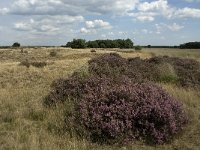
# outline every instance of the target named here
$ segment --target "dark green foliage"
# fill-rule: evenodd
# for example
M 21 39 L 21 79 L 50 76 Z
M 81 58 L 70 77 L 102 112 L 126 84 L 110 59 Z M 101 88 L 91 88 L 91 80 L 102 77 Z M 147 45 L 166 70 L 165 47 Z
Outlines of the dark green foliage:
M 129 39 L 124 40 L 120 39 L 114 40 L 98 40 L 85 42 L 85 40 L 79 39 L 77 40 L 73 40 L 72 42 L 68 42 L 66 46 L 66 47 L 77 48 L 77 47 L 80 48 L 87 48 L 85 47 L 92 48 L 114 48 L 129 49 L 133 48 L 133 42 Z
M 99 48 L 99 45 L 97 41 L 88 41 L 87 43 L 87 47 L 90 48 Z
M 151 48 L 151 45 L 146 46 L 149 48 Z
M 66 45 L 66 47 L 70 47 L 74 49 L 82 49 L 86 48 L 86 41 L 83 39 L 73 39 L 73 41 L 72 42 L 68 42 Z
M 200 42 L 187 42 L 189 43 L 181 44 L 180 47 L 182 49 L 200 49 Z
M 14 47 L 20 47 L 20 43 L 16 42 L 11 46 Z

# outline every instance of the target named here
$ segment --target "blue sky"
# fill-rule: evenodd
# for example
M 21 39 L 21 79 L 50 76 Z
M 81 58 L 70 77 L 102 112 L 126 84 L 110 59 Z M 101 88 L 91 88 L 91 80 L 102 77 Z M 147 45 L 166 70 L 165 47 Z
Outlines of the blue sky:
M 62 45 L 75 38 L 83 38 L 88 40 L 103 39 L 131 38 L 136 45 L 178 45 L 185 42 L 192 41 L 200 41 L 200 0 L 121 0 L 8 0 L 0 0 L 0 45 L 12 45 L 13 42 L 19 42 L 23 45 Z

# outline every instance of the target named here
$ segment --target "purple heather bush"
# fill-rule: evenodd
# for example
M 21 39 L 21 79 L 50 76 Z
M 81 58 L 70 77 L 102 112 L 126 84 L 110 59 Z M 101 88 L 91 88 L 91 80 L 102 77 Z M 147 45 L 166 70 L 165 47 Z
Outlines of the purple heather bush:
M 101 56 L 96 58 L 89 61 L 89 72 L 96 75 L 101 76 L 99 77 L 106 76 L 111 78 L 115 78 L 121 76 L 126 76 L 130 78 L 135 82 L 140 83 L 149 81 L 156 82 L 170 82 L 185 87 L 193 87 L 197 88 L 200 87 L 200 63 L 194 60 L 190 59 L 184 59 L 173 57 L 164 56 L 162 57 L 155 57 L 148 59 L 134 58 L 126 59 L 117 54 L 105 54 Z M 161 71 L 165 69 L 165 72 Z
M 187 118 L 184 111 L 181 103 L 170 95 L 160 87 L 153 84 L 134 84 L 130 81 L 122 82 L 119 84 L 108 83 L 108 80 L 100 79 L 102 83 L 95 87 L 88 87 L 86 88 L 89 92 L 83 95 L 83 97 L 80 101 L 77 108 L 78 116 L 75 121 L 79 120 L 78 124 L 83 126 L 89 133 L 91 139 L 95 141 L 101 141 L 109 143 L 115 142 L 122 143 L 133 140 L 138 139 L 144 139 L 148 142 L 156 144 L 161 144 L 172 139 L 175 134 L 182 130 L 187 121 Z
M 139 139 L 142 139 L 148 142 L 156 144 L 162 144 L 170 140 L 183 129 L 188 119 L 186 114 L 180 101 L 171 96 L 163 89 L 161 87 L 149 82 L 150 81 L 155 81 L 154 75 L 158 77 L 157 65 L 163 64 L 163 60 L 164 58 L 164 63 L 169 63 L 169 68 L 175 64 L 180 64 L 171 68 L 177 71 L 177 66 L 181 66 L 182 60 L 175 61 L 173 65 L 166 60 L 170 59 L 164 57 L 162 59 L 158 58 L 143 60 L 139 58 L 125 59 L 116 54 L 107 54 L 89 61 L 89 67 L 88 72 L 75 72 L 70 78 L 57 80 L 52 85 L 52 89 L 51 91 L 44 101 L 45 106 L 52 106 L 61 103 L 65 104 L 67 102 L 73 103 L 73 109 L 68 110 L 65 115 L 66 131 L 75 130 L 77 134 L 85 137 L 93 141 L 103 143 L 124 143 Z M 195 62 L 192 68 L 195 68 L 197 62 Z M 183 65 L 182 68 L 191 67 Z

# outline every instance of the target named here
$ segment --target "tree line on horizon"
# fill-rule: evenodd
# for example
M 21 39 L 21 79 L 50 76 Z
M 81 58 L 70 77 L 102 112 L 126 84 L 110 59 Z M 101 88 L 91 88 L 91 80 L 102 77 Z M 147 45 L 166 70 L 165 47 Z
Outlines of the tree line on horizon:
M 126 49 L 130 49 L 138 47 L 145 48 L 172 48 L 189 49 L 200 49 L 200 42 L 190 42 L 182 44 L 178 46 L 156 46 L 152 45 L 142 46 L 134 46 L 134 44 L 132 40 L 130 39 L 125 39 L 108 40 L 110 39 L 105 40 L 101 40 L 87 41 L 84 39 L 73 39 L 73 41 L 69 42 L 65 45 L 60 46 L 63 47 L 69 47 L 75 49 L 93 48 L 115 48 Z M 0 46 L 0 48 L 8 48 L 12 47 L 14 48 L 21 47 L 21 44 L 17 42 L 16 42 L 11 46 Z M 40 46 L 43 47 L 53 47 L 51 46 Z M 26 46 L 29 47 L 36 47 L 34 46 Z
M 133 41 L 130 39 L 125 39 L 108 40 L 110 39 L 105 40 L 101 40 L 87 41 L 84 39 L 72 39 L 74 40 L 69 42 L 63 47 L 69 47 L 75 49 L 93 48 L 115 48 L 126 49 L 130 49 L 135 47 Z M 200 42 L 187 42 L 189 43 L 185 43 L 178 46 L 155 46 L 151 45 L 143 46 L 141 47 L 148 48 L 172 48 L 189 49 L 200 49 Z
M 65 47 L 70 47 L 76 49 L 93 48 L 114 48 L 129 49 L 134 48 L 134 44 L 131 39 L 124 39 L 126 40 L 122 39 L 110 40 L 109 39 L 105 40 L 101 40 L 87 41 L 84 39 L 73 39 L 73 41 L 67 43 Z

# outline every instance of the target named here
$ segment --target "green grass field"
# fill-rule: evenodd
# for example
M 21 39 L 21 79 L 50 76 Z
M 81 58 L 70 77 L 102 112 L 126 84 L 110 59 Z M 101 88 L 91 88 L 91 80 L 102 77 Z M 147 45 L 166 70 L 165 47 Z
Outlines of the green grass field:
M 156 149 L 161 150 L 165 149 L 182 150 L 200 150 L 200 91 L 180 88 L 169 84 L 161 84 L 170 94 L 181 100 L 190 116 L 190 122 L 182 134 L 177 136 L 173 141 L 164 145 L 155 146 L 147 145 L 145 143 L 137 141 L 122 147 L 106 145 L 100 145 L 81 139 L 62 130 L 64 116 L 61 114 L 67 109 L 60 106 L 55 109 L 47 109 L 42 106 L 43 99 L 49 92 L 51 83 L 55 80 L 61 78 L 66 78 L 72 74 L 75 70 L 79 69 L 83 66 L 87 66 L 87 61 L 94 57 L 98 56 L 104 53 L 116 52 L 125 57 L 135 57 L 148 58 L 155 56 L 164 55 L 195 59 L 195 60 L 200 61 L 200 50 L 159 49 L 145 49 L 140 52 L 130 51 L 130 50 L 108 49 L 103 49 L 99 50 L 95 53 L 91 53 L 89 49 L 79 50 L 75 50 L 64 48 L 29 48 L 25 49 L 28 53 L 21 53 L 21 49 L 0 49 L 0 150 L 64 150 L 84 150 L 99 149 L 112 150 L 120 149 L 124 150 L 129 149 L 137 150 Z M 48 65 L 42 68 L 20 66 L 19 63 L 24 60 L 37 61 L 46 61 Z M 59 54 L 53 58 L 49 55 L 54 49 Z

